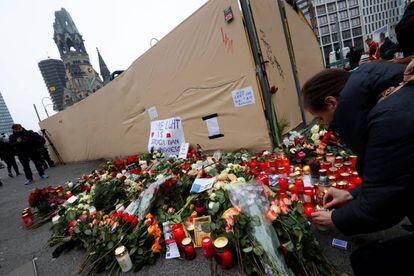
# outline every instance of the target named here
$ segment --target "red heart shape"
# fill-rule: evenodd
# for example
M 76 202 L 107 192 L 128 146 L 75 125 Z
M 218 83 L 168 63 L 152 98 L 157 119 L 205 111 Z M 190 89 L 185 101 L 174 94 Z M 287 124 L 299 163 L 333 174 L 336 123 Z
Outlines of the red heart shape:
M 171 138 L 171 134 L 169 133 L 167 133 L 166 136 L 167 138 Z

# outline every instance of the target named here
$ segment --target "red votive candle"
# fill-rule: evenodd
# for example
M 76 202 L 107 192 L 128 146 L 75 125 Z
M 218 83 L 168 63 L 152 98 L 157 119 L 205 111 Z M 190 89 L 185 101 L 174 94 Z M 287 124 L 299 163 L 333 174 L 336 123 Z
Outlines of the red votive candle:
M 314 191 L 313 187 L 304 187 L 304 200 L 305 204 L 310 204 L 314 205 Z
M 350 156 L 349 157 L 349 161 L 350 161 L 352 165 L 352 169 L 355 170 L 356 170 L 357 158 L 357 156 L 356 155 L 352 155 Z
M 181 243 L 185 254 L 185 258 L 188 260 L 191 260 L 195 258 L 196 256 L 196 254 L 192 240 L 189 238 L 184 238 Z
M 228 241 L 228 239 L 224 237 L 219 237 L 214 241 L 215 253 L 215 258 L 218 264 L 223 267 L 223 268 L 228 269 L 232 267 L 234 262 L 233 257 L 233 253 Z
M 207 258 L 211 258 L 214 254 L 214 248 L 212 240 L 209 236 L 207 236 L 202 239 L 202 247 L 204 251 L 204 253 Z
M 279 187 L 281 192 L 286 192 L 288 188 L 288 179 L 286 178 L 280 178 L 279 181 Z
M 170 228 L 172 228 L 175 240 L 177 240 L 176 241 L 180 248 L 181 246 L 182 241 L 186 238 L 186 235 L 182 224 L 175 224 Z

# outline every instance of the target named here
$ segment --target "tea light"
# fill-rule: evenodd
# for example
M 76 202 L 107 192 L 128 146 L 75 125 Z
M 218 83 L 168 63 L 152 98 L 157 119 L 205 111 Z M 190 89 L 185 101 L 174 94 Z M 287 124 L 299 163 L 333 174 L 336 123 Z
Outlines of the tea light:
M 127 272 L 132 269 L 132 262 L 129 255 L 128 251 L 125 246 L 121 246 L 115 249 L 115 256 L 121 268 L 122 272 Z

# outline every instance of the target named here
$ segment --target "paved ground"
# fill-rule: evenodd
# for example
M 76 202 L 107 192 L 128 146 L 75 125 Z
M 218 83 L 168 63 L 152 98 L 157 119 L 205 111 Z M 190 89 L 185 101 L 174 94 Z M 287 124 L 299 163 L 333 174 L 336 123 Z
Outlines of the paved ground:
M 33 258 L 37 258 L 37 266 L 39 275 L 72 275 L 76 274 L 77 267 L 84 256 L 84 251 L 74 250 L 64 254 L 54 261 L 51 256 L 53 249 L 48 246 L 47 241 L 50 235 L 50 223 L 37 229 L 29 230 L 24 229 L 21 218 L 21 210 L 28 206 L 27 199 L 29 192 L 36 187 L 41 187 L 61 185 L 69 180 L 75 180 L 84 173 L 89 171 L 96 167 L 99 161 L 92 162 L 70 164 L 46 170 L 50 177 L 48 180 L 35 179 L 35 183 L 29 186 L 23 186 L 24 176 L 9 178 L 4 168 L 0 170 L 0 176 L 3 180 L 4 186 L 0 188 L 0 275 L 30 275 L 25 272 L 30 266 Z M 393 229 L 368 236 L 356 236 L 351 239 L 345 237 L 334 231 L 323 233 L 315 231 L 327 255 L 340 271 L 353 275 L 349 264 L 349 255 L 352 249 L 374 238 L 394 236 L 403 233 L 398 226 Z M 211 264 L 200 253 L 195 261 L 167 260 L 160 258 L 155 266 L 147 267 L 138 274 L 143 275 L 211 275 Z M 349 241 L 349 250 L 345 251 L 330 246 L 333 237 Z M 219 271 L 224 275 L 237 275 L 237 267 L 229 271 Z

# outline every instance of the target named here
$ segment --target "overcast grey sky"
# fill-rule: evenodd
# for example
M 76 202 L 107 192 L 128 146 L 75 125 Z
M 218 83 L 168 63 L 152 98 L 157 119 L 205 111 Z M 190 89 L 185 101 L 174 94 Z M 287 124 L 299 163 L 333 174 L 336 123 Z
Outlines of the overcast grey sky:
M 54 12 L 63 6 L 69 12 L 84 40 L 92 65 L 99 72 L 96 49 L 98 47 L 110 71 L 127 68 L 130 64 L 150 47 L 150 39 L 154 37 L 160 39 L 181 22 L 204 4 L 207 0 L 122 0 L 118 1 L 100 0 L 0 0 L 0 89 L 15 122 L 20 123 L 28 129 L 38 129 L 38 121 L 33 108 L 33 103 L 36 104 L 42 119 L 46 117 L 41 104 L 42 98 L 49 95 L 37 65 L 39 61 L 48 57 L 59 58 L 59 53 L 53 39 L 53 30 Z M 49 115 L 53 113 L 51 105 L 48 109 Z M 44 104 L 50 103 L 46 98 Z

